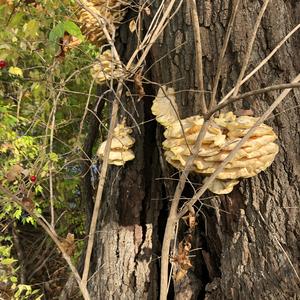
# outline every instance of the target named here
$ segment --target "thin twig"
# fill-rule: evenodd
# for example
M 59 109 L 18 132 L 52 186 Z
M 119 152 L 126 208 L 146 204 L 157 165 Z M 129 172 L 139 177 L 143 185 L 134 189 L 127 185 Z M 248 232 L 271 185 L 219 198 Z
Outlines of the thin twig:
M 209 110 L 211 110 L 216 104 L 216 95 L 219 81 L 222 69 L 223 63 L 224 58 L 227 47 L 231 33 L 233 26 L 234 21 L 238 10 L 240 0 L 236 0 L 229 22 L 226 32 L 223 44 L 220 55 L 219 54 L 219 59 L 217 67 L 216 75 L 214 80 L 212 92 L 210 105 L 209 106 Z
M 53 183 L 53 174 L 52 172 L 54 168 L 54 163 L 52 159 L 51 158 L 49 169 L 49 188 L 50 196 L 49 194 L 50 202 L 50 212 L 51 220 L 50 222 L 52 227 L 54 228 L 55 224 L 55 220 L 54 203 Z M 57 103 L 59 98 L 61 94 L 61 92 L 59 92 L 57 96 L 54 97 L 52 112 L 52 118 L 50 128 L 50 132 L 49 151 L 51 155 L 53 151 L 53 143 L 55 127 L 56 117 Z
M 160 21 L 157 26 L 153 28 L 153 33 L 150 38 L 148 43 L 145 47 L 145 48 L 138 61 L 134 66 L 134 67 L 132 71 L 133 73 L 137 70 L 138 70 L 141 65 L 144 61 L 150 50 L 152 46 L 159 36 L 164 28 L 168 24 L 170 20 L 170 16 L 169 16 L 175 3 L 176 3 L 176 0 L 171 0 L 168 6 L 165 10 L 163 15 Z M 126 69 L 129 70 L 128 65 L 132 65 L 135 59 L 138 55 L 141 50 L 141 49 L 137 48 L 134 52 L 131 58 L 130 58 Z M 177 11 L 181 5 L 183 1 L 179 1 L 181 2 L 178 4 Z
M 258 211 L 258 213 L 263 222 L 272 234 L 274 239 L 278 245 L 281 250 L 282 250 L 288 261 L 299 282 L 300 282 L 300 278 L 298 273 L 289 256 L 286 251 L 283 247 L 278 239 L 273 232 L 273 231 L 266 221 L 264 217 L 262 215 L 260 211 Z
M 17 255 L 20 268 L 19 273 L 20 271 L 20 283 L 22 284 L 26 284 L 27 279 L 26 276 L 26 270 L 24 267 L 24 253 L 22 248 L 17 230 L 15 225 L 13 222 L 12 227 L 12 232 L 13 244 Z
M 261 22 L 261 20 L 264 14 L 266 9 L 269 2 L 269 0 L 265 0 L 265 1 L 260 11 L 255 24 L 252 34 L 249 41 L 247 50 L 239 76 L 237 80 L 233 94 L 234 97 L 238 94 L 241 83 L 245 73 L 248 66 L 248 64 L 251 54 L 253 46 L 257 33 L 259 27 Z
M 260 62 L 255 69 L 254 69 L 241 81 L 241 85 L 251 78 L 254 74 L 262 68 L 274 55 L 289 38 L 299 29 L 300 29 L 300 23 L 292 29 L 276 46 L 265 59 Z M 230 92 L 225 95 L 219 103 L 220 104 L 224 102 L 233 94 L 234 90 L 234 87 Z
M 207 189 L 213 181 L 230 161 L 231 161 L 239 150 L 244 144 L 252 135 L 255 131 L 258 126 L 264 122 L 273 111 L 283 100 L 292 89 L 286 89 L 277 97 L 273 103 L 261 117 L 257 121 L 249 130 L 245 136 L 241 139 L 235 147 L 218 167 L 212 175 L 208 179 L 203 185 L 199 191 L 189 200 L 191 201 L 186 202 L 183 208 L 177 216 L 178 220 L 179 219 L 184 216 L 188 211 L 188 206 L 195 204 Z M 291 83 L 296 83 L 300 81 L 300 75 L 299 73 Z
M 196 94 L 196 102 L 200 102 L 201 115 L 206 114 L 207 110 L 205 99 L 204 89 L 203 68 L 202 53 L 201 32 L 198 15 L 196 1 L 194 0 L 190 0 L 186 2 L 189 7 L 192 18 L 192 24 L 194 35 L 196 62 L 195 76 L 196 78 L 197 86 L 200 91 L 200 94 Z
M 204 119 L 209 119 L 211 115 L 227 106 L 228 105 L 238 101 L 242 99 L 247 98 L 252 96 L 266 93 L 271 91 L 284 89 L 291 88 L 298 88 L 300 87 L 300 83 L 288 83 L 286 84 L 280 84 L 272 86 L 268 86 L 268 87 L 260 89 L 247 92 L 243 94 L 238 95 L 234 97 L 230 97 L 227 101 L 217 105 L 215 108 L 210 111 L 205 115 L 204 114 Z M 256 100 L 257 99 L 253 98 L 252 101 Z
M 94 81 L 96 80 L 92 79 L 89 90 L 88 97 L 85 108 L 84 113 L 82 119 L 80 123 L 79 130 L 78 139 L 80 139 L 81 133 L 83 128 L 84 122 L 85 119 L 87 114 L 90 101 L 92 89 L 93 89 L 94 83 Z
M 18 97 L 17 110 L 17 118 L 18 120 L 20 116 L 20 112 L 21 104 L 24 92 L 23 89 L 20 89 L 20 93 Z

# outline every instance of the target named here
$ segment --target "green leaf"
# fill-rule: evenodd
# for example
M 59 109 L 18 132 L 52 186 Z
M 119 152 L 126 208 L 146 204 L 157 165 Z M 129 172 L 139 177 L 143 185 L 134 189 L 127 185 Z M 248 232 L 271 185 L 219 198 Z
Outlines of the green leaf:
M 17 261 L 16 259 L 10 258 L 5 258 L 1 260 L 1 264 L 5 265 L 9 265 Z
M 10 255 L 11 246 L 7 247 L 9 246 L 0 246 L 0 255 L 5 257 L 9 257 Z
M 58 162 L 58 155 L 56 153 L 52 152 L 48 154 L 50 155 L 49 156 L 50 160 L 54 162 Z
M 71 35 L 81 40 L 85 39 L 81 32 L 80 28 L 73 22 L 69 20 L 68 20 L 64 22 L 64 30 L 70 34 Z
M 0 105 L 0 113 L 6 113 L 7 111 L 7 107 L 2 106 L 2 108 Z
M 18 277 L 12 276 L 9 278 L 12 283 L 17 283 L 18 279 L 16 278 Z
M 42 193 L 43 191 L 43 189 L 41 185 L 36 185 L 35 189 L 35 193 Z
M 39 23 L 38 21 L 33 19 L 34 20 L 31 20 L 27 23 L 24 25 L 25 37 L 36 37 L 39 29 Z
M 12 27 L 19 25 L 22 21 L 24 16 L 26 15 L 22 12 L 17 12 L 19 13 L 15 13 L 11 19 L 10 23 L 8 24 Z
M 13 213 L 13 217 L 19 220 L 22 214 L 22 209 L 18 209 Z
M 63 37 L 65 31 L 64 24 L 65 23 L 61 22 L 59 23 L 50 31 L 49 38 L 50 42 L 56 42 L 59 38 Z
M 65 32 L 66 32 L 82 41 L 84 38 L 79 27 L 73 22 L 69 20 L 66 20 L 68 21 L 58 23 L 51 31 L 49 35 L 49 38 L 50 42 L 56 42 L 58 39 L 63 37 Z

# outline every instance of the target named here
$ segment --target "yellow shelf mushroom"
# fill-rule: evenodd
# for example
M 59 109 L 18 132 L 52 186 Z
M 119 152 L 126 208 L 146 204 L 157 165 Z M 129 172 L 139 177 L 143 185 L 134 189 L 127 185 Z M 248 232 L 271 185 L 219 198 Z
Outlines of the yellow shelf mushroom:
M 156 120 L 165 127 L 164 135 L 165 139 L 163 143 L 164 153 L 167 162 L 177 169 L 182 170 L 185 166 L 198 135 L 204 122 L 203 117 L 197 115 L 181 120 L 178 117 L 178 109 L 175 101 L 174 90 L 171 88 L 162 87 L 158 92 L 152 107 L 152 113 L 156 116 Z M 216 178 L 209 188 L 213 193 L 220 194 L 225 194 L 230 193 L 235 185 L 239 183 L 239 178 L 248 178 L 256 175 L 270 166 L 279 150 L 279 146 L 273 142 L 278 138 L 272 128 L 264 124 L 261 124 L 237 153 L 234 159 L 226 165 L 222 172 Z M 208 129 L 203 140 L 201 147 L 193 163 L 192 171 L 206 175 L 213 173 L 223 160 L 228 156 L 230 152 L 247 132 L 254 125 L 258 118 L 247 116 L 242 116 L 238 117 L 231 112 L 226 113 L 221 113 L 219 117 L 214 118 L 213 123 Z
M 105 20 L 104 22 L 108 31 L 111 34 L 119 26 L 123 19 L 126 13 L 126 8 L 130 3 L 130 1 L 116 0 L 83 0 L 82 2 L 92 13 L 81 7 L 77 12 L 78 18 L 82 32 L 91 42 L 99 46 L 104 44 L 106 41 L 106 37 L 101 26 L 95 17 L 96 15 Z
M 135 143 L 135 139 L 129 135 L 132 133 L 132 129 L 128 128 L 125 124 L 125 119 L 123 122 L 117 125 L 114 130 L 109 157 L 109 163 L 118 166 L 123 166 L 126 162 L 134 159 L 135 155 L 131 149 Z M 97 151 L 97 156 L 101 159 L 103 159 L 106 145 L 107 141 L 104 141 L 100 146 Z
M 125 76 L 125 70 L 121 67 L 123 66 L 119 64 L 115 61 L 114 60 L 112 56 L 111 50 L 107 50 L 102 53 L 103 54 L 98 55 L 96 62 L 93 65 L 91 69 L 91 74 L 96 83 L 101 84 L 103 84 L 108 81 L 108 82 L 112 79 L 118 79 Z

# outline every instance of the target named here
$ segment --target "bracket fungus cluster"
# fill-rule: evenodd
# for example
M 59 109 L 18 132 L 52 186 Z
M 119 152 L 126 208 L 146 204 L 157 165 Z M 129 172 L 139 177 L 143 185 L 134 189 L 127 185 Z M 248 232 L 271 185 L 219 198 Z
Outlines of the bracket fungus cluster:
M 117 63 L 113 58 L 111 51 L 112 50 L 107 50 L 102 53 L 102 54 L 98 55 L 96 62 L 93 65 L 91 69 L 91 74 L 96 83 L 100 84 L 104 84 L 106 82 L 111 80 L 112 79 L 117 79 L 125 76 L 125 71 L 122 66 L 122 65 Z
M 114 130 L 111 147 L 109 154 L 109 159 L 108 163 L 118 166 L 123 166 L 126 162 L 134 159 L 135 155 L 131 149 L 135 143 L 135 139 L 129 135 L 132 133 L 132 129 L 131 129 L 125 125 L 125 119 L 122 123 L 118 124 Z M 97 156 L 101 159 L 103 159 L 106 145 L 107 141 L 104 141 L 100 146 L 97 151 Z
M 93 13 L 91 13 L 84 8 L 80 8 L 77 13 L 81 29 L 84 35 L 93 43 L 99 46 L 105 43 L 106 39 L 105 35 L 102 29 L 94 15 L 100 16 L 99 18 L 103 19 L 109 33 L 113 33 L 114 30 L 119 26 L 123 19 L 126 13 L 126 8 L 130 2 L 121 0 L 83 0 L 82 3 Z
M 178 109 L 175 100 L 175 94 L 172 88 L 162 87 L 158 92 L 152 107 L 152 112 L 156 117 L 157 121 L 165 127 L 164 136 L 166 138 L 163 144 L 165 158 L 171 165 L 180 170 L 184 169 L 191 152 L 204 121 L 200 115 L 192 116 L 182 120 L 178 119 Z M 256 175 L 270 166 L 279 150 L 279 146 L 273 142 L 278 138 L 272 128 L 264 124 L 260 124 L 251 136 L 243 145 L 230 162 L 226 164 L 223 170 L 212 183 L 209 188 L 213 193 L 220 194 L 225 194 L 230 193 L 241 178 L 248 178 Z M 214 118 L 205 135 L 199 151 L 194 160 L 191 171 L 205 175 L 212 174 L 228 155 L 241 139 L 256 122 L 258 118 L 247 116 L 242 116 L 238 117 L 231 112 L 226 113 L 221 113 L 219 117 Z

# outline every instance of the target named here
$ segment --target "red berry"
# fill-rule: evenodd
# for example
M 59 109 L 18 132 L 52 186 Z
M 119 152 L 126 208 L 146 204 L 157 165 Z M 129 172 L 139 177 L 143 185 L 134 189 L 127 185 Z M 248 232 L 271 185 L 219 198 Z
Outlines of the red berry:
M 33 175 L 31 176 L 30 177 L 30 181 L 34 183 L 36 181 L 37 177 Z
M 0 69 L 2 69 L 6 67 L 7 65 L 6 61 L 2 60 L 0 60 Z

